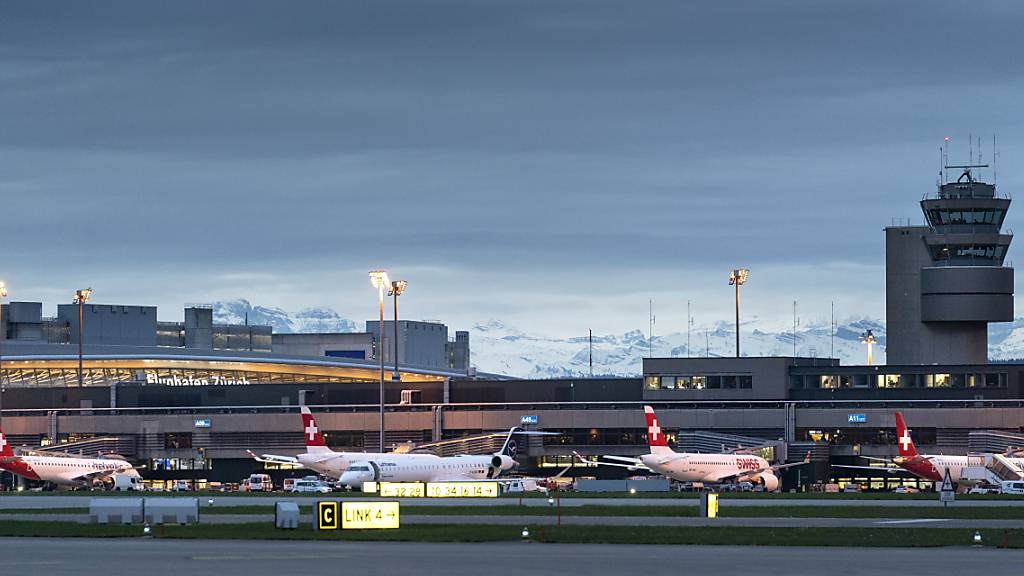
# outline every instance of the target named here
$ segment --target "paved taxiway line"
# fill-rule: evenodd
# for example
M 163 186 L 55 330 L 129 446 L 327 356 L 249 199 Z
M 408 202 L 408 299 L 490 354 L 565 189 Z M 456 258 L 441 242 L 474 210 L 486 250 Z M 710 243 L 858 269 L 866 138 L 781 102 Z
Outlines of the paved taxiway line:
M 115 557 L 120 565 L 140 567 L 149 576 L 179 576 L 184 573 L 209 573 L 215 570 L 218 576 L 336 575 L 353 571 L 380 574 L 404 573 L 421 575 L 466 576 L 521 576 L 525 574 L 641 574 L 648 576 L 689 574 L 733 576 L 746 570 L 738 565 L 753 562 L 771 572 L 792 576 L 840 576 L 870 574 L 985 574 L 989 576 L 1018 575 L 1024 559 L 1024 551 L 986 548 L 890 549 L 845 548 L 619 545 L 512 543 L 449 544 L 445 543 L 357 543 L 343 542 L 117 539 L 18 539 L 0 539 L 0 550 L 9 551 L 7 556 L 58 559 L 59 563 L 45 566 L 46 576 L 77 576 L 110 572 L 110 561 Z

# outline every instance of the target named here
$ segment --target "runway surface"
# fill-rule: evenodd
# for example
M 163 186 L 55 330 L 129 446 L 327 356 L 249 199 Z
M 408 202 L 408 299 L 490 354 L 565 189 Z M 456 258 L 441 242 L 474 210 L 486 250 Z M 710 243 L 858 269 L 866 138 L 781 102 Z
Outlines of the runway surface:
M 54 576 L 111 573 L 113 562 L 122 567 L 135 567 L 150 576 L 215 573 L 219 576 L 277 576 L 281 574 L 332 575 L 352 572 L 382 574 L 399 573 L 452 576 L 521 576 L 525 574 L 630 574 L 659 575 L 699 574 L 703 576 L 734 575 L 760 567 L 760 571 L 797 576 L 884 574 L 983 574 L 987 576 L 1018 575 L 1024 560 L 1024 551 L 977 548 L 903 549 L 703 546 L 569 545 L 529 543 L 454 544 L 171 540 L 137 539 L 18 539 L 0 539 L 0 552 L 4 557 L 4 570 L 13 574 L 40 573 Z
M 942 508 L 937 496 L 929 500 L 903 499 L 870 500 L 862 499 L 806 499 L 752 498 L 732 499 L 726 494 L 720 500 L 722 506 L 862 506 Z M 110 495 L 100 492 L 60 495 L 34 495 L 28 496 L 0 495 L 0 509 L 37 509 L 83 507 L 88 506 L 89 497 L 104 497 Z M 590 505 L 627 506 L 698 506 L 699 500 L 687 498 L 650 498 L 621 496 L 605 498 L 581 498 L 567 497 L 560 500 L 562 507 Z M 322 499 L 344 499 L 348 494 L 343 491 L 319 496 L 212 496 L 217 507 L 264 505 L 270 506 L 277 502 L 294 502 L 307 505 Z M 511 497 L 496 498 L 448 499 L 427 498 L 397 499 L 405 506 L 473 506 L 518 505 L 521 499 Z M 1024 500 L 960 500 L 953 503 L 952 507 L 1021 507 L 1024 514 Z M 522 498 L 523 506 L 550 506 L 545 498 Z M 146 497 L 192 497 L 187 493 L 140 493 Z M 209 496 L 201 496 L 201 500 L 204 506 Z

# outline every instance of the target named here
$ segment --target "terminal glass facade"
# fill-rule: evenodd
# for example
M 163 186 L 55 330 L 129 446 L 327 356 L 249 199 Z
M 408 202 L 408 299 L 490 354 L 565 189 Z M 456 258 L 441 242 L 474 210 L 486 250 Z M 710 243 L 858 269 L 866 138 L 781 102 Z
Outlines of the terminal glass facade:
M 673 375 L 645 376 L 645 387 L 649 390 L 693 390 L 716 389 L 753 389 L 753 377 L 749 374 L 726 374 L 692 375 Z
M 1005 372 L 945 372 L 908 374 L 904 373 L 845 373 L 823 374 L 792 374 L 790 380 L 792 389 L 835 389 L 868 388 L 890 389 L 911 388 L 1007 388 L 1009 375 Z

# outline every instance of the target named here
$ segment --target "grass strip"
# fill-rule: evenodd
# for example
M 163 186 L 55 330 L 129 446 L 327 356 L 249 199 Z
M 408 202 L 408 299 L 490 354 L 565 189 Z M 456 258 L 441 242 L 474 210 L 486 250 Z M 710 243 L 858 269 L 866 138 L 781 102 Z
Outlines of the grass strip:
M 680 527 L 668 529 L 652 529 L 648 527 L 566 526 L 561 527 L 529 525 L 530 541 L 550 543 L 788 546 L 905 547 L 969 546 L 973 543 L 974 529 L 944 528 L 834 528 L 826 530 L 818 528 Z M 410 525 L 396 530 L 315 532 L 307 524 L 296 530 L 277 530 L 269 523 L 250 524 L 208 525 L 152 527 L 151 538 L 198 539 L 263 539 L 286 540 L 439 542 L 493 542 L 521 540 L 520 527 L 488 525 Z M 56 522 L 13 521 L 0 523 L 0 537 L 69 537 L 142 538 L 142 528 L 138 526 L 109 526 Z M 984 545 L 992 547 L 1005 544 L 1012 548 L 1024 548 L 1024 530 L 980 529 Z

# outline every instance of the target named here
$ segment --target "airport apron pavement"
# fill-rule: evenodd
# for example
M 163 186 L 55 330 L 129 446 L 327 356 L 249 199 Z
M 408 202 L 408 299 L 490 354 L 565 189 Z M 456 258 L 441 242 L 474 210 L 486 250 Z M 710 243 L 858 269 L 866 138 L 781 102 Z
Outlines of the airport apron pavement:
M 727 575 L 755 571 L 792 576 L 840 576 L 870 574 L 985 574 L 989 576 L 1018 575 L 1024 560 L 1024 551 L 969 547 L 914 549 L 627 545 L 550 544 L 531 543 L 404 543 L 271 541 L 122 539 L 16 539 L 0 539 L 4 570 L 13 574 L 40 573 L 50 576 L 80 576 L 84 574 L 106 574 L 128 566 L 149 576 L 179 576 L 184 573 L 247 576 L 370 574 L 399 573 L 452 576 L 513 576 L 549 574 L 632 574 L 648 576 L 698 574 L 705 576 Z

